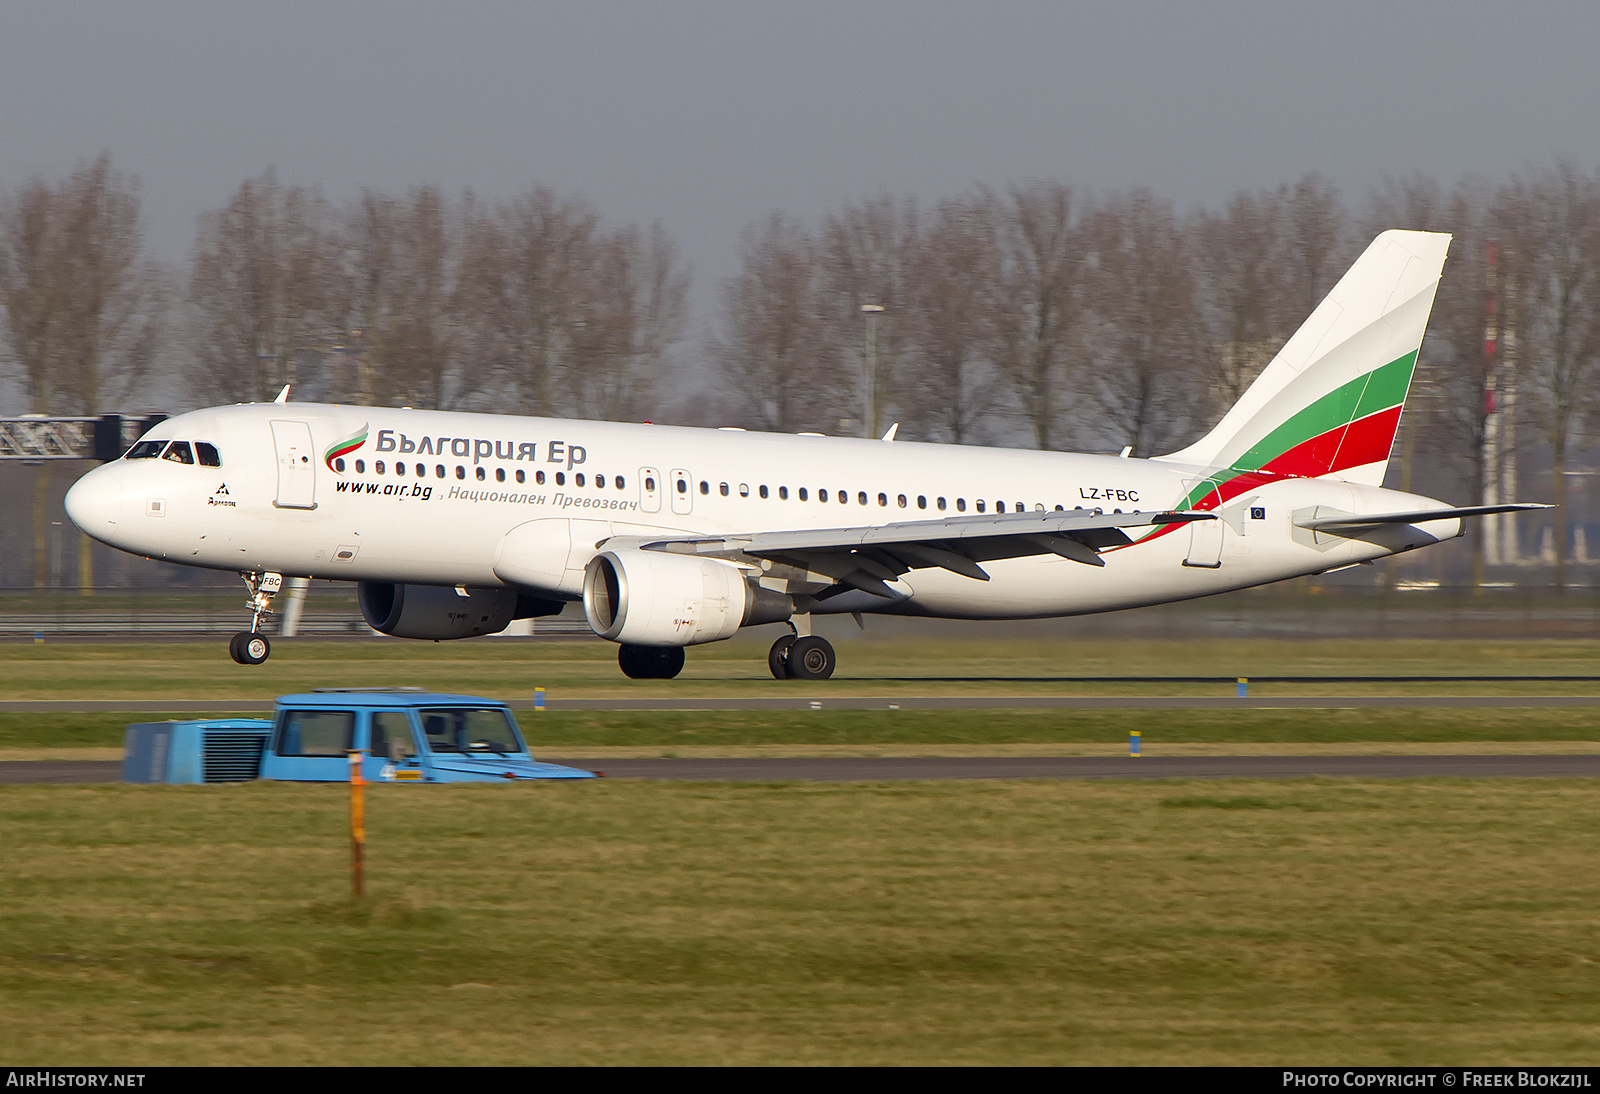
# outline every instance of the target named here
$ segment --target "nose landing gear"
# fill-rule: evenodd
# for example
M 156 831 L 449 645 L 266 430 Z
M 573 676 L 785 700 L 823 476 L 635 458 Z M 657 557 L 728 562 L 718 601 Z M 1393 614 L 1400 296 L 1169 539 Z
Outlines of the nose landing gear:
M 272 614 L 271 605 L 273 598 L 282 589 L 283 575 L 276 572 L 242 572 L 241 576 L 250 595 L 247 605 L 253 613 L 250 631 L 236 633 L 230 640 L 230 655 L 238 664 L 257 665 L 266 661 L 270 655 L 270 642 L 260 629 L 262 615 Z

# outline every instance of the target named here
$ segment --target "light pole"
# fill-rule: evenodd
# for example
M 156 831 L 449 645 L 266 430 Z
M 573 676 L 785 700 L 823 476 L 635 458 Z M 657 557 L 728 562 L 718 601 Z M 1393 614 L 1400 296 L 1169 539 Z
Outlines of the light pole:
M 875 304 L 864 304 L 859 308 L 866 318 L 866 336 L 864 367 L 864 387 L 865 403 L 863 423 L 866 437 L 871 438 L 877 436 L 879 424 L 879 412 L 877 400 L 877 318 L 886 310 L 883 306 Z

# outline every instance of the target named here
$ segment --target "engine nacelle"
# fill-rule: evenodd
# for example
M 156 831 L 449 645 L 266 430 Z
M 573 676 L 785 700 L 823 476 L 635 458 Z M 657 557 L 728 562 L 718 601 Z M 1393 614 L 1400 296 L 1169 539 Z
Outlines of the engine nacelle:
M 685 646 L 730 638 L 742 626 L 788 619 L 795 605 L 787 595 L 763 588 L 748 579 L 735 564 L 723 560 L 632 549 L 601 552 L 589 562 L 585 574 L 583 603 L 589 624 L 599 636 L 622 643 L 652 646 Z
M 363 617 L 371 627 L 385 634 L 405 638 L 438 640 L 466 638 L 497 633 L 503 630 L 517 614 L 518 592 L 510 589 L 474 589 L 464 598 L 454 588 L 424 585 L 360 582 L 358 586 L 358 600 Z

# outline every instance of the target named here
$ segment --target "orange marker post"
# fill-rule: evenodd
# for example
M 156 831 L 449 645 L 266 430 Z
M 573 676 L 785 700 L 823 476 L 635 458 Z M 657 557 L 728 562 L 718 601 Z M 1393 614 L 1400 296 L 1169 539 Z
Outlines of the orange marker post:
M 362 750 L 349 750 L 351 797 L 352 878 L 353 896 L 359 900 L 364 894 L 364 848 L 366 839 L 364 811 L 364 781 L 361 774 Z

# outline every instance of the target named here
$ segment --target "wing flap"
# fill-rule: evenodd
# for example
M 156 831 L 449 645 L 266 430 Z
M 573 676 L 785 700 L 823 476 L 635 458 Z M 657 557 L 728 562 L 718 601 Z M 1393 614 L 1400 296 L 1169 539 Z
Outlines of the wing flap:
M 981 562 L 1049 554 L 1094 567 L 1104 567 L 1099 551 L 1133 542 L 1124 529 L 1218 519 L 1214 513 L 1193 511 L 1106 513 L 1100 509 L 968 516 L 857 527 L 747 533 L 725 536 L 671 538 L 628 541 L 639 549 L 712 556 L 750 563 L 777 563 L 827 578 L 836 587 L 845 586 L 890 599 L 902 597 L 887 584 L 911 569 L 937 567 L 974 580 L 990 580 Z

